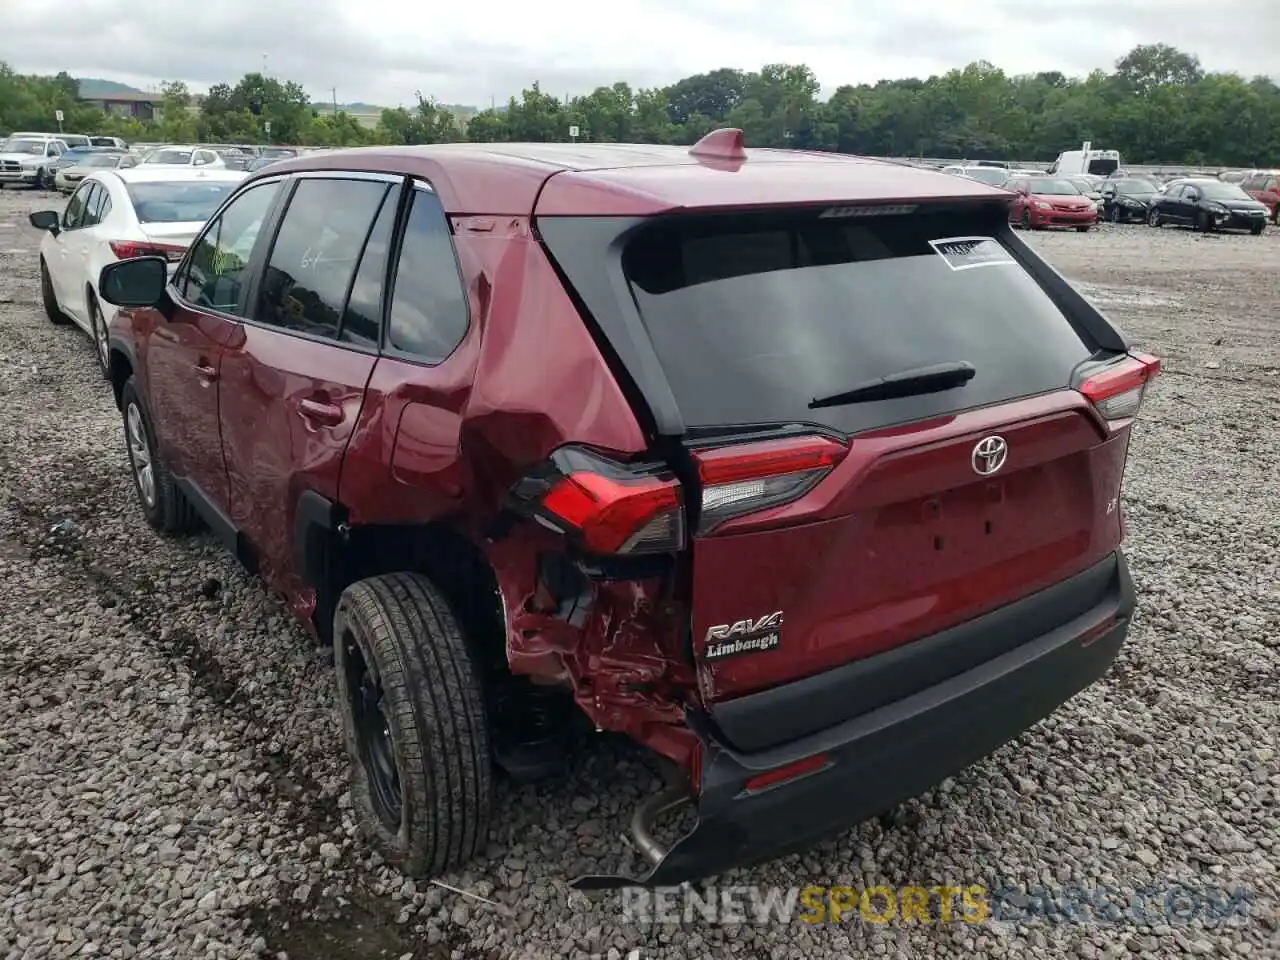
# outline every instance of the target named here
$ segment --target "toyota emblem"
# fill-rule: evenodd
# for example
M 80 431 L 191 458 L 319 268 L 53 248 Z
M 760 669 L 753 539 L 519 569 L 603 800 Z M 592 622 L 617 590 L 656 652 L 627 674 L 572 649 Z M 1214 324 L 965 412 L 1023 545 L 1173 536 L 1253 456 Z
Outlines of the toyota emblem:
M 971 464 L 976 474 L 983 476 L 989 476 L 999 471 L 1006 461 L 1008 452 L 1008 445 L 1003 437 L 993 435 L 984 438 L 975 445 L 971 454 Z

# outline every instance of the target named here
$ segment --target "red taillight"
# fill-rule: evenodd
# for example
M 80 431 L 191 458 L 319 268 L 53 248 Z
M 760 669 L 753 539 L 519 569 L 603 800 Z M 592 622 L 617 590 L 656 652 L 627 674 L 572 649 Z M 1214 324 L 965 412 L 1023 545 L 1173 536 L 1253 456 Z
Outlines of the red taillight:
M 1120 361 L 1089 377 L 1079 386 L 1079 390 L 1106 420 L 1119 420 L 1135 417 L 1140 410 L 1148 383 L 1160 372 L 1161 363 L 1157 357 L 1142 353 L 1132 353 Z
M 179 260 L 186 251 L 186 246 L 149 242 L 127 241 L 116 240 L 108 243 L 116 257 L 122 260 L 146 256 L 159 256 L 171 261 Z
M 563 447 L 539 473 L 525 478 L 511 491 L 512 504 L 517 511 L 558 532 L 570 536 L 589 552 L 601 554 L 635 554 L 668 553 L 683 548 L 685 540 L 683 505 L 679 483 L 671 473 L 659 467 L 622 465 L 580 448 Z
M 793 501 L 814 487 L 848 452 L 848 446 L 824 437 L 806 436 L 740 444 L 699 451 L 694 454 L 703 488 L 698 532 L 705 534 L 729 519 Z
M 520 480 L 510 491 L 507 505 L 515 512 L 575 540 L 588 551 L 599 554 L 641 554 L 670 553 L 684 548 L 687 539 L 684 497 L 679 479 L 664 466 L 649 464 L 627 465 L 579 447 L 567 446 L 557 450 L 549 461 Z M 791 502 L 809 490 L 849 452 L 847 446 L 816 435 L 737 444 L 694 452 L 703 492 L 698 532 L 705 533 L 731 518 Z

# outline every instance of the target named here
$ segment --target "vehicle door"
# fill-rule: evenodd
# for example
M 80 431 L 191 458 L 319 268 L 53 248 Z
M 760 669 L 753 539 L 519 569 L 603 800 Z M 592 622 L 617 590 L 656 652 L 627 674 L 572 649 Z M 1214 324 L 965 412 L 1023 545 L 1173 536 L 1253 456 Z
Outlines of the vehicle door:
M 464 249 L 455 249 L 450 223 L 436 194 L 428 183 L 414 180 L 390 287 L 378 307 L 378 283 L 358 284 L 352 294 L 352 313 L 372 317 L 385 312 L 382 353 L 368 385 L 360 424 L 346 454 L 340 492 L 352 523 L 423 523 L 458 510 L 473 482 L 460 455 L 463 416 L 475 377 L 479 338 L 464 277 L 477 278 L 480 269 Z M 377 338 L 377 322 L 366 322 L 369 335 Z
M 1202 196 L 1200 188 L 1193 184 L 1186 184 L 1182 189 L 1178 198 L 1178 205 L 1177 209 L 1179 222 L 1189 224 L 1195 222 L 1199 202 Z
M 1269 175 L 1255 198 L 1267 205 L 1274 218 L 1280 213 L 1280 178 Z
M 74 251 L 78 245 L 77 232 L 82 224 L 87 204 L 94 186 L 93 181 L 84 181 L 74 191 L 62 215 L 58 234 L 53 236 L 45 258 L 51 282 L 60 305 L 65 309 L 73 305 L 69 303 L 74 287 L 73 273 Z
M 176 271 L 168 290 L 174 305 L 167 319 L 156 312 L 146 342 L 146 391 L 157 440 L 174 476 L 187 486 L 198 509 L 210 508 L 224 515 L 228 505 L 227 475 L 223 458 L 218 411 L 221 364 L 225 344 L 236 334 L 245 311 L 251 273 L 268 234 L 264 227 L 270 220 L 283 191 L 281 179 L 258 182 L 233 197 L 207 224 Z
M 378 357 L 376 340 L 343 334 L 343 319 L 360 259 L 375 225 L 389 233 L 402 187 L 402 177 L 328 172 L 292 178 L 286 207 L 252 296 L 254 306 L 223 355 L 220 422 L 229 481 L 230 520 L 253 544 L 260 574 L 303 614 L 310 599 L 293 558 L 293 531 L 299 497 L 308 490 L 336 502 L 344 453 L 360 414 L 365 388 Z
M 101 224 L 104 207 L 109 207 L 108 193 L 103 183 L 94 180 L 85 182 L 90 188 L 79 225 L 71 234 L 65 246 L 67 296 L 59 302 L 64 310 L 82 322 L 88 324 L 88 307 L 86 292 L 91 283 L 96 289 L 96 279 L 90 276 L 91 255 L 96 244 L 101 243 Z

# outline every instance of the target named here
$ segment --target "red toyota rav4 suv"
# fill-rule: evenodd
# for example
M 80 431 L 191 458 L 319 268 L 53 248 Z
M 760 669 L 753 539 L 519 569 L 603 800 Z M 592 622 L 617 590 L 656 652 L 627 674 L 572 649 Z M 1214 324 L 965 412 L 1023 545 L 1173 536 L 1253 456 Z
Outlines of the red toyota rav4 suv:
M 623 732 L 672 763 L 672 785 L 636 810 L 634 833 L 652 868 L 643 876 L 578 877 L 580 887 L 674 883 L 786 853 L 890 808 L 1009 741 L 1104 673 L 1125 638 L 1134 605 L 1119 498 L 1131 427 L 1159 361 L 1142 354 L 1008 228 L 1009 193 L 974 181 L 849 156 L 743 149 L 740 131 L 719 130 L 695 146 L 488 144 L 350 150 L 285 160 L 250 177 L 213 218 L 172 274 L 158 257 L 118 262 L 101 271 L 102 297 L 120 308 L 111 326 L 111 372 L 141 506 L 153 527 L 178 532 L 201 520 L 284 597 L 321 640 L 332 640 L 357 811 L 378 850 L 409 873 L 430 875 L 466 861 L 486 838 L 493 769 L 537 776 L 557 758 L 558 703 L 574 703 L 596 729 Z M 692 803 L 698 825 L 668 848 L 652 836 L 656 816 Z

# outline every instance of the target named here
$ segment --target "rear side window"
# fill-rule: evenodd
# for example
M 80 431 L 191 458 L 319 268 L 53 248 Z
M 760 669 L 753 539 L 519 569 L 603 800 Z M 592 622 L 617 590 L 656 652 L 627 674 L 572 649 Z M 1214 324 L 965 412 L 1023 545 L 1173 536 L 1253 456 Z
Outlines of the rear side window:
M 452 244 L 450 229 L 438 199 L 430 190 L 418 186 L 414 192 L 394 281 L 387 337 L 389 348 L 431 362 L 443 360 L 458 346 L 467 330 L 469 313 Z
M 252 319 L 283 329 L 336 339 L 346 296 L 368 233 L 391 186 L 383 181 L 351 179 L 302 179 L 298 184 L 279 228 L 262 280 L 259 306 Z
M 995 216 L 940 211 L 908 216 L 826 217 L 812 213 L 670 219 L 644 229 L 627 247 L 622 262 L 640 313 L 688 427 L 809 421 L 850 433 L 1064 388 L 1073 369 L 1094 351 L 1036 282 L 996 238 L 1005 211 Z M 844 392 L 890 374 L 957 360 L 973 364 L 977 374 L 965 386 L 938 393 L 811 409 L 813 399 Z
M 377 348 L 381 324 L 382 298 L 396 216 L 398 191 L 393 190 L 386 197 L 368 238 L 353 283 L 341 324 L 339 337 L 341 341 Z

